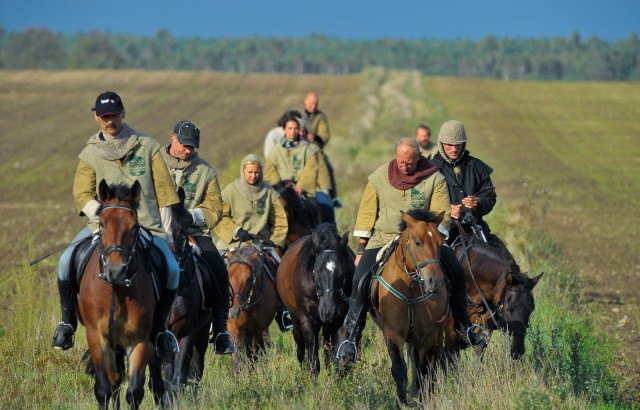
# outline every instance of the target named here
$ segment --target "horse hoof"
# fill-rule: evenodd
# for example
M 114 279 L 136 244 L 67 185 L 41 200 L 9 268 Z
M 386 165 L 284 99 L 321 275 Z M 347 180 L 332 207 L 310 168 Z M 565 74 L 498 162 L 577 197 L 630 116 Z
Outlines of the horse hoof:
M 57 350 L 68 350 L 74 346 L 74 330 L 72 326 L 68 323 L 60 322 L 56 328 L 53 338 L 52 343 L 52 347 Z

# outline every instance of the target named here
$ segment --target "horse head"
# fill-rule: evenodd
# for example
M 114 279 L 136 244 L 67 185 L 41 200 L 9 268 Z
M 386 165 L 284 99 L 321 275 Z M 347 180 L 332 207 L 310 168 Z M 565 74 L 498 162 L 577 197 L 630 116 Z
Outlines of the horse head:
M 259 299 L 260 295 L 256 288 L 257 274 L 263 267 L 263 260 L 259 251 L 254 247 L 244 245 L 232 251 L 227 252 L 229 280 L 232 291 L 232 305 L 229 311 L 229 317 L 237 320 L 242 310 L 252 306 Z
M 502 320 L 506 326 L 506 329 L 512 337 L 511 354 L 512 358 L 519 359 L 525 353 L 525 337 L 531 315 L 535 309 L 535 304 L 533 294 L 533 289 L 539 281 L 543 274 L 530 278 L 523 272 L 518 272 L 506 274 L 506 287 L 500 308 L 500 315 Z
M 320 318 L 324 323 L 330 323 L 338 316 L 345 313 L 348 300 L 350 296 L 352 279 L 355 268 L 353 254 L 347 246 L 348 238 L 347 232 L 341 238 L 334 224 L 324 223 L 313 230 L 311 236 L 311 243 L 315 250 L 315 258 L 312 273 L 318 300 L 318 310 Z
M 128 275 L 130 264 L 135 255 L 140 226 L 138 222 L 137 210 L 141 193 L 141 187 L 137 180 L 130 188 L 125 185 L 108 185 L 104 179 L 99 183 L 99 199 L 102 204 L 98 210 L 100 233 L 100 244 L 102 271 L 100 278 L 106 280 L 112 285 L 121 285 L 130 286 L 132 278 Z
M 439 261 L 440 249 L 443 244 L 443 239 L 437 228 L 444 218 L 444 211 L 436 215 L 423 209 L 416 209 L 406 213 L 401 211 L 402 215 L 401 231 L 403 232 L 403 239 L 399 246 L 403 246 L 405 268 L 412 279 L 418 281 L 426 292 L 433 293 L 445 283 L 446 277 Z
M 172 217 L 171 226 L 171 232 L 175 246 L 174 252 L 179 261 L 182 262 L 185 256 L 184 252 L 188 250 L 187 243 L 188 239 L 187 234 L 188 229 L 192 221 L 192 218 L 189 212 L 184 206 L 185 196 L 185 192 L 181 186 L 177 191 L 180 202 L 171 206 Z

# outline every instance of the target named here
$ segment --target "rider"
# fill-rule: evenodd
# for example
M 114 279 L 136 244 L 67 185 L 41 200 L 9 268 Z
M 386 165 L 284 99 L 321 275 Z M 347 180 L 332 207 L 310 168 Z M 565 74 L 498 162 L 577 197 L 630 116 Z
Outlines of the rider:
M 217 290 L 213 298 L 218 314 L 213 316 L 213 328 L 214 332 L 210 342 L 214 344 L 216 354 L 231 354 L 236 350 L 230 334 L 226 326 L 230 300 L 228 271 L 225 264 L 218 250 L 213 243 L 210 231 L 220 220 L 222 213 L 222 200 L 216 171 L 209 163 L 200 157 L 196 151 L 199 147 L 200 137 L 200 129 L 191 121 L 185 120 L 177 122 L 170 137 L 171 143 L 161 149 L 162 156 L 171 174 L 176 187 L 182 187 L 185 193 L 184 205 L 188 209 L 192 222 L 187 232 L 193 236 L 197 243 L 202 256 L 215 278 L 217 285 Z
M 255 155 L 250 153 L 242 160 L 239 178 L 225 187 L 222 192 L 223 204 L 223 214 L 221 222 L 215 226 L 215 233 L 220 239 L 217 244 L 221 250 L 239 246 L 244 242 L 249 241 L 253 235 L 259 235 L 269 240 L 281 249 L 284 247 L 288 228 L 287 216 L 279 198 L 279 194 L 268 184 L 263 180 L 261 160 Z M 284 306 L 280 303 L 277 311 L 276 320 L 281 330 L 286 331 L 292 327 L 291 319 Z
M 284 113 L 278 120 L 276 127 L 270 130 L 265 138 L 264 146 L 263 150 L 265 159 L 268 158 L 271 151 L 276 145 L 279 145 L 282 138 L 285 135 L 284 130 L 284 123 L 291 115 L 302 119 L 302 114 L 296 110 L 289 110 Z
M 54 334 L 52 344 L 55 349 L 66 350 L 74 345 L 73 337 L 77 324 L 75 309 L 77 296 L 69 281 L 69 270 L 73 251 L 80 240 L 99 231 L 97 212 L 100 206 L 97 197 L 97 182 L 104 179 L 108 184 L 124 183 L 131 186 L 136 180 L 141 184 L 146 200 L 141 201 L 137 212 L 140 225 L 149 230 L 153 236 L 153 243 L 162 251 L 167 263 L 167 276 L 163 292 L 158 303 L 162 326 L 165 330 L 168 316 L 177 290 L 179 279 L 179 266 L 172 253 L 173 243 L 170 233 L 171 219 L 170 206 L 180 202 L 160 153 L 160 146 L 156 140 L 140 133 L 123 122 L 125 111 L 120 95 L 108 90 L 97 97 L 94 108 L 94 118 L 101 130 L 89 138 L 87 145 L 79 155 L 80 159 L 73 184 L 73 194 L 79 214 L 88 218 L 88 224 L 76 236 L 60 258 L 58 266 L 58 281 L 62 318 Z M 163 330 L 156 335 L 155 344 L 160 356 L 178 352 L 177 341 L 171 331 Z
M 451 203 L 451 217 L 471 229 L 475 230 L 478 235 L 485 238 L 488 243 L 498 249 L 505 258 L 515 265 L 515 260 L 505 245 L 496 235 L 492 234 L 483 216 L 491 212 L 496 202 L 496 192 L 490 176 L 494 170 L 482 161 L 470 155 L 470 152 L 466 149 L 467 137 L 464 126 L 459 120 L 449 120 L 442 124 L 438 137 L 438 153 L 431 161 L 438 165 L 447 182 L 449 195 Z M 449 233 L 448 243 L 452 244 L 459 235 L 457 224 L 452 222 Z
M 431 129 L 428 125 L 420 124 L 416 129 L 415 134 L 415 138 L 420 146 L 424 156 L 430 161 L 438 152 L 438 145 L 431 138 Z
M 417 208 L 425 208 L 434 213 L 446 212 L 444 223 L 438 230 L 443 230 L 449 220 L 450 204 L 445 179 L 438 171 L 438 167 L 432 164 L 422 155 L 417 141 L 412 138 L 402 138 L 396 143 L 395 158 L 381 166 L 370 175 L 361 199 L 353 235 L 360 238 L 356 258 L 356 266 L 348 312 L 341 330 L 338 357 L 348 360 L 355 360 L 358 343 L 365 325 L 369 299 L 366 291 L 371 274 L 370 270 L 375 263 L 378 252 L 396 236 L 400 234 L 401 212 Z M 446 245 L 441 248 L 440 259 L 450 284 L 450 301 L 454 322 L 461 334 L 467 336 L 472 345 L 476 346 L 483 342 L 480 336 L 471 331 L 472 326 L 467 315 L 467 297 L 464 271 L 450 248 Z M 466 344 L 466 338 L 461 335 L 460 342 Z

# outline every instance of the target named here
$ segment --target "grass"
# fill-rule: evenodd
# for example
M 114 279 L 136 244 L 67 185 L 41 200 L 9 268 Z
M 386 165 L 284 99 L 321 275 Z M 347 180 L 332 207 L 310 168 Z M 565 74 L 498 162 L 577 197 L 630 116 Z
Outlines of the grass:
M 418 122 L 429 123 L 436 137 L 438 125 L 448 118 L 462 119 L 470 136 L 469 149 L 492 165 L 500 201 L 488 221 L 507 242 L 522 267 L 532 273 L 546 272 L 536 290 L 536 304 L 524 359 L 516 362 L 508 358 L 509 338 L 496 333 L 482 363 L 467 351 L 446 374 L 439 374 L 435 394 L 413 403 L 419 407 L 444 409 L 463 408 L 634 408 L 634 375 L 620 378 L 621 330 L 603 325 L 601 306 L 594 302 L 591 268 L 616 270 L 620 281 L 633 274 L 635 261 L 623 256 L 614 265 L 600 255 L 634 255 L 636 233 L 614 223 L 603 198 L 616 194 L 625 199 L 636 187 L 638 176 L 625 167 L 637 164 L 635 147 L 627 147 L 625 138 L 639 131 L 632 119 L 640 95 L 637 84 L 532 83 L 422 77 L 418 73 L 370 69 L 357 76 L 336 77 L 133 71 L 21 72 L 0 71 L 0 122 L 13 149 L 0 153 L 0 185 L 3 190 L 0 248 L 9 255 L 0 262 L 0 289 L 6 301 L 0 325 L 0 395 L 6 408 L 95 408 L 91 380 L 83 374 L 80 358 L 87 344 L 81 327 L 74 350 L 54 353 L 49 341 L 59 315 L 55 284 L 56 255 L 31 268 L 26 262 L 66 243 L 82 225 L 69 194 L 79 148 L 95 129 L 89 108 L 98 92 L 113 88 L 122 94 L 127 110 L 127 122 L 163 141 L 176 121 L 189 117 L 203 129 L 202 155 L 218 169 L 224 186 L 238 175 L 239 160 L 251 151 L 261 154 L 263 137 L 283 111 L 299 106 L 306 91 L 317 90 L 335 135 L 327 150 L 338 173 L 340 195 L 345 207 L 336 213 L 340 232 L 351 230 L 368 173 L 392 158 L 394 144 L 400 136 L 411 136 Z M 296 362 L 291 334 L 272 329 L 272 346 L 257 367 L 233 376 L 229 358 L 209 355 L 198 401 L 188 394 L 176 404 L 175 408 L 387 408 L 395 406 L 395 391 L 382 335 L 370 322 L 364 333 L 365 352 L 352 374 L 341 380 L 325 367 L 314 380 Z M 612 153 L 599 135 L 626 148 L 615 152 L 625 165 L 619 169 L 598 154 L 588 157 L 589 149 L 571 149 L 570 144 L 579 134 L 586 147 L 597 147 L 603 155 Z M 588 170 L 591 163 L 621 181 L 623 171 L 630 184 L 606 183 L 607 179 Z M 615 208 L 616 215 L 628 212 L 630 224 L 639 216 L 630 203 Z M 613 238 L 627 237 L 632 240 L 600 248 L 611 230 Z M 630 317 L 635 311 L 627 303 L 615 306 Z M 637 321 L 630 324 L 629 336 L 637 335 Z M 142 407 L 153 408 L 148 392 Z

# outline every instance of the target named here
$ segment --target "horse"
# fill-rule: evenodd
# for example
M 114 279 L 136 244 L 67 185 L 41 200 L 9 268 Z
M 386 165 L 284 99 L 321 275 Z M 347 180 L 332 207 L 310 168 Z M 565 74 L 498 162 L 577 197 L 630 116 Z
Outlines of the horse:
M 268 255 L 263 242 L 255 240 L 260 249 L 249 245 L 244 245 L 234 250 L 227 251 L 228 268 L 230 285 L 232 289 L 232 304 L 227 322 L 228 329 L 236 342 L 237 348 L 232 357 L 233 370 L 238 374 L 243 359 L 248 359 L 250 363 L 255 363 L 260 353 L 265 349 L 269 336 L 269 327 L 275 316 L 277 304 L 277 293 L 274 278 L 275 270 L 269 273 L 266 258 L 274 258 Z M 271 268 L 277 267 L 277 259 Z
M 209 332 L 214 310 L 212 297 L 214 284 L 212 274 L 207 265 L 194 247 L 198 245 L 187 233 L 186 229 L 189 225 L 188 211 L 184 207 L 184 191 L 179 187 L 178 192 L 180 203 L 172 206 L 172 231 L 175 247 L 175 251 L 181 271 L 178 291 L 173 303 L 168 320 L 168 326 L 178 340 L 180 351 L 171 358 L 167 359 L 163 358 L 163 371 L 166 383 L 165 389 L 181 392 L 188 383 L 193 388 L 194 394 L 197 394 L 197 386 L 203 375 L 204 367 L 204 359 L 208 346 Z
M 446 276 L 439 260 L 440 249 L 443 244 L 443 240 L 437 228 L 443 219 L 445 212 L 435 215 L 423 209 L 416 209 L 402 214 L 401 235 L 389 251 L 389 258 L 374 270 L 371 294 L 376 321 L 384 336 L 391 361 L 391 372 L 396 385 L 397 397 L 400 403 L 406 404 L 407 367 L 403 354 L 404 343 L 408 343 L 408 355 L 411 362 L 413 375 L 412 392 L 421 394 L 426 386 L 429 392 L 433 391 L 435 367 L 443 347 L 445 330 L 453 328 L 448 292 Z
M 289 180 L 285 180 L 277 183 L 273 187 L 280 195 L 280 200 L 286 212 L 288 224 L 288 229 L 285 246 L 286 249 L 297 240 L 302 237 L 310 234 L 312 229 L 322 223 L 322 213 L 317 204 L 311 202 L 305 195 L 299 196 L 293 188 L 293 182 Z
M 525 272 L 521 272 L 519 267 L 505 251 L 492 246 L 466 229 L 459 223 L 459 235 L 452 245 L 456 255 L 465 270 L 467 289 L 470 301 L 469 306 L 469 317 L 472 323 L 486 329 L 489 334 L 494 330 L 500 330 L 507 331 L 512 338 L 510 353 L 513 359 L 520 359 L 525 352 L 525 337 L 531 315 L 535 308 L 533 290 L 543 274 L 530 278 Z
M 304 363 L 306 353 L 307 364 L 311 372 L 316 376 L 320 369 L 320 363 L 318 355 L 319 345 L 319 333 L 322 329 L 326 365 L 330 362 L 331 350 L 337 349 L 338 331 L 347 313 L 353 275 L 355 270 L 354 254 L 347 245 L 348 236 L 347 232 L 341 238 L 334 224 L 324 223 L 313 230 L 311 234 L 300 238 L 285 252 L 277 271 L 277 289 L 281 299 L 291 314 L 293 323 L 292 331 L 297 348 L 297 358 L 300 364 Z
M 106 409 L 112 397 L 116 408 L 120 407 L 119 388 L 124 378 L 125 356 L 128 356 L 129 383 L 126 393 L 126 399 L 131 408 L 138 408 L 143 400 L 146 368 L 154 356 L 154 348 L 150 341 L 157 301 L 156 286 L 141 239 L 141 228 L 138 222 L 137 209 L 141 195 L 141 187 L 137 181 L 129 188 L 124 185 L 109 185 L 103 180 L 99 183 L 98 192 L 101 205 L 98 212 L 100 224 L 97 246 L 92 251 L 79 283 L 78 318 L 85 327 L 90 359 L 88 366 L 94 377 L 94 393 L 100 409 Z M 159 366 L 150 366 L 151 382 L 157 404 L 164 395 Z

